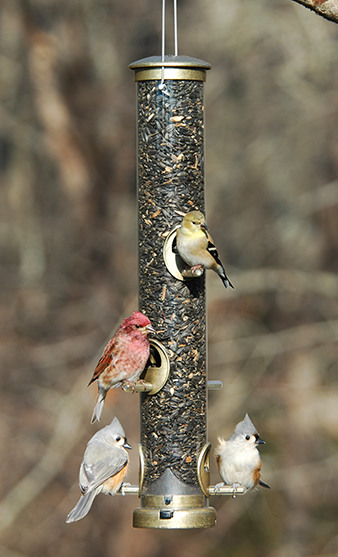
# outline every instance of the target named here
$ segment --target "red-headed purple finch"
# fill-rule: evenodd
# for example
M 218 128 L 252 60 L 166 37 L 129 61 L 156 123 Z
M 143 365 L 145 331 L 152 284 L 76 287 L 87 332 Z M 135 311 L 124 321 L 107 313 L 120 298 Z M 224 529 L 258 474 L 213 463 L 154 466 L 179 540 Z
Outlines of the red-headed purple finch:
M 123 384 L 134 384 L 137 380 L 144 369 L 149 357 L 150 349 L 148 334 L 155 332 L 149 319 L 141 312 L 135 311 L 132 315 L 124 320 L 111 339 L 107 344 L 90 380 L 89 385 L 96 380 L 98 380 L 98 395 L 91 422 L 100 421 L 103 406 L 106 395 L 109 389 L 118 387 Z

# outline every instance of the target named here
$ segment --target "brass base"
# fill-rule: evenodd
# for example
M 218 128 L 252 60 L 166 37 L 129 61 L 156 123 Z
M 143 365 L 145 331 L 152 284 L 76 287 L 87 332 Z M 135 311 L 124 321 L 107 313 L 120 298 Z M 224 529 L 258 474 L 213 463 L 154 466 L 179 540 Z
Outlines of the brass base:
M 208 506 L 205 498 L 201 495 L 175 495 L 168 497 L 156 495 L 141 497 L 141 507 L 136 509 L 133 514 L 133 526 L 136 528 L 177 529 L 208 528 L 216 526 L 216 512 L 214 508 Z

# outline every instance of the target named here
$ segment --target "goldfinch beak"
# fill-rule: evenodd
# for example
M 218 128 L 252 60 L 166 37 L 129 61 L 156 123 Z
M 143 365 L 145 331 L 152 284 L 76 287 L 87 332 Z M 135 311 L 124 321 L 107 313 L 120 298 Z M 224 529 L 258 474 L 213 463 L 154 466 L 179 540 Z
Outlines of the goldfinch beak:
M 201 223 L 200 228 L 205 231 L 208 231 L 208 225 L 207 227 L 206 223 L 202 222 L 204 223 Z

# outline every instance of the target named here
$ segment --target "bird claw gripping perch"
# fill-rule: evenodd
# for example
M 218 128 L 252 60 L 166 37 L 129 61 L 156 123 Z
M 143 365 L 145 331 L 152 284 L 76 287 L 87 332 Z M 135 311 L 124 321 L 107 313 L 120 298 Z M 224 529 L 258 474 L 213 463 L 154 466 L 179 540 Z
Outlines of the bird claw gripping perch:
M 214 488 L 215 492 L 215 494 L 219 492 L 221 487 L 223 487 L 225 485 L 224 482 L 219 482 L 221 483 L 217 483 Z
M 237 497 L 236 493 L 235 493 L 240 486 L 240 484 L 235 482 L 232 486 L 232 498 L 235 499 Z M 248 490 L 245 490 L 245 494 L 246 492 Z
M 123 497 L 127 496 L 126 495 L 125 489 L 131 485 L 130 483 L 126 483 L 124 482 L 121 484 L 120 491 Z
M 185 277 L 186 274 L 187 276 L 192 275 L 195 277 L 201 276 L 203 274 L 204 270 L 204 269 L 203 265 L 196 265 L 187 269 L 182 273 Z

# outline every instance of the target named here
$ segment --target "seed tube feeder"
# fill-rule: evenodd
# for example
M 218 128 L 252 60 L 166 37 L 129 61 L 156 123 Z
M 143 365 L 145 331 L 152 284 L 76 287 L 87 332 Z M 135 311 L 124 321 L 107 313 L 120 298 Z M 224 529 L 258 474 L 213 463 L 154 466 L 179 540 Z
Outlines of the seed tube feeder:
M 162 388 L 153 394 L 144 391 L 141 395 L 140 492 L 141 506 L 134 511 L 133 526 L 143 528 L 205 528 L 215 526 L 217 512 L 208 505 L 209 446 L 207 440 L 206 302 L 204 275 L 189 280 L 181 275 L 178 260 L 172 248 L 175 232 L 183 213 L 196 209 L 204 212 L 204 100 L 203 85 L 210 65 L 200 60 L 182 56 L 149 57 L 131 64 L 137 84 L 138 126 L 137 134 L 138 152 L 139 273 L 139 307 L 150 319 L 157 332 L 159 342 L 152 347 L 155 358 L 167 360 L 163 365 L 168 367 L 168 377 Z

